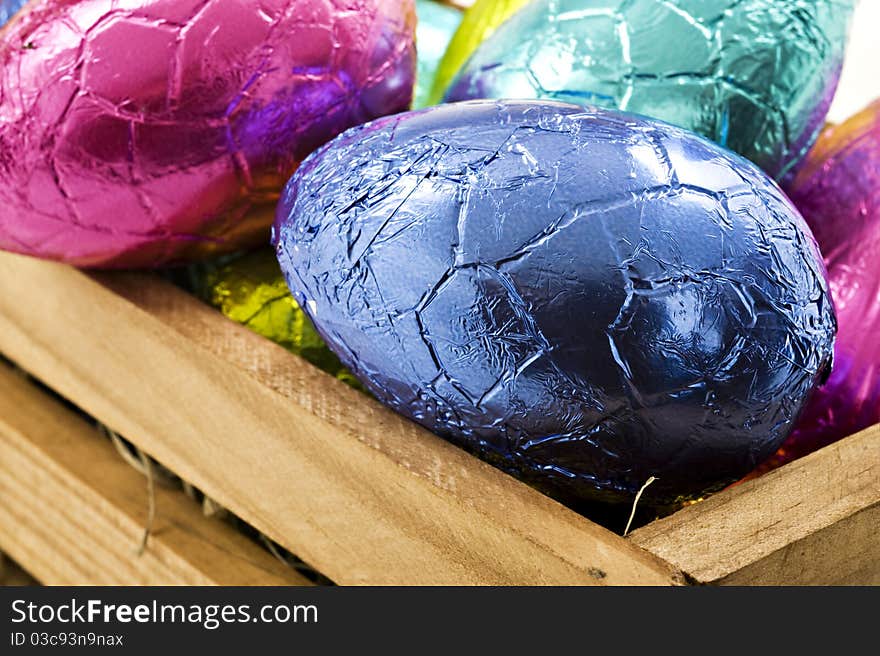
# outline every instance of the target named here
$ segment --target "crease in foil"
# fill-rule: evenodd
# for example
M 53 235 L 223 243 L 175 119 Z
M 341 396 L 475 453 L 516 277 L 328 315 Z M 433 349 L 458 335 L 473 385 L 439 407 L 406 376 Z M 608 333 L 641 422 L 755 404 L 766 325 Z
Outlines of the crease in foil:
M 632 115 L 555 103 L 474 101 L 391 117 L 351 130 L 308 159 L 292 179 L 281 200 L 273 233 L 277 254 L 292 291 L 336 354 L 380 400 L 399 412 L 569 503 L 630 500 L 651 475 L 658 478 L 645 501 L 658 504 L 704 493 L 739 478 L 772 453 L 787 435 L 807 396 L 830 364 L 835 322 L 819 252 L 803 220 L 772 181 L 746 161 L 678 128 Z
M 540 98 L 619 109 L 657 118 L 692 130 L 749 158 L 776 179 L 790 178 L 821 130 L 839 80 L 853 5 L 852 0 L 623 0 L 533 0 L 514 13 L 463 61 L 444 98 L 449 101 L 483 98 Z
M 150 267 L 192 260 L 265 242 L 279 192 L 299 162 L 313 150 L 350 126 L 409 107 L 415 68 L 413 0 L 364 0 L 355 11 L 343 0 L 144 0 L 122 3 L 111 0 L 60 0 L 35 3 L 5 30 L 0 48 L 0 196 L 5 211 L 0 219 L 0 248 L 91 267 Z

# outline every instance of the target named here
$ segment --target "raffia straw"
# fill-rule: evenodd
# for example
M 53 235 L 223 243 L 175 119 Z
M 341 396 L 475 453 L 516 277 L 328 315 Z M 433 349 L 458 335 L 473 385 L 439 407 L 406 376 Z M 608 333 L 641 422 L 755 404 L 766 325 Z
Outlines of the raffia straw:
M 227 512 L 228 512 L 226 508 L 206 495 L 203 496 L 202 506 L 203 514 L 207 517 L 212 518 L 216 517 L 218 518 L 226 516 Z
M 180 482 L 182 486 L 184 494 L 189 498 L 195 501 L 199 500 L 198 499 L 196 488 L 191 484 L 185 480 L 181 479 Z
M 286 558 L 279 550 L 277 544 L 270 538 L 261 532 L 258 532 L 259 538 L 263 543 L 267 550 L 280 562 L 287 567 L 300 572 L 315 574 L 315 570 L 303 562 L 296 560 L 292 561 L 290 558 Z
M 152 464 L 150 458 L 140 450 L 138 453 L 147 479 L 148 497 L 148 515 L 141 543 L 137 552 L 139 558 L 145 553 L 154 522 L 156 513 L 155 494 L 155 487 Z
M 274 542 L 261 532 L 260 531 L 259 537 L 269 552 L 278 560 L 283 564 L 289 567 L 291 566 L 287 559 L 279 552 Z
M 643 494 L 648 487 L 658 479 L 652 475 L 642 487 L 637 494 L 634 500 L 631 513 L 624 532 L 623 536 L 626 537 L 630 531 L 631 526 L 636 514 L 637 506 Z
M 144 454 L 138 451 L 139 457 L 135 458 L 131 451 L 123 442 L 119 435 L 112 430 L 100 423 L 99 428 L 105 435 L 109 437 L 120 456 L 132 467 L 144 476 L 148 476 L 144 464 Z
M 155 484 L 169 485 L 184 492 L 187 497 L 200 504 L 205 515 L 226 522 L 244 534 L 258 538 L 272 555 L 286 566 L 316 580 L 322 585 L 332 585 L 331 581 L 294 556 L 285 556 L 286 551 L 281 548 L 272 540 L 238 518 L 226 508 L 206 495 L 192 484 L 168 471 L 161 464 L 154 461 L 146 454 L 104 425 L 98 423 L 99 431 L 110 439 L 121 458 L 128 464 L 147 478 L 148 490 L 148 516 L 143 535 L 137 554 L 141 556 L 145 552 L 152 532 L 156 514 L 155 491 Z M 243 526 L 253 532 L 241 531 Z

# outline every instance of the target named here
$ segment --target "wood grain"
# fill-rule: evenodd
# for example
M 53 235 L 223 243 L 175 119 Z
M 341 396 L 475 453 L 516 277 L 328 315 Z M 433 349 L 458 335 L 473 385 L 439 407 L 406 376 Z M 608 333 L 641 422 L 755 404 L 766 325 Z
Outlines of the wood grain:
M 880 427 L 874 427 L 761 477 L 727 490 L 668 518 L 653 523 L 633 533 L 631 541 L 675 564 L 699 582 L 729 585 L 880 585 Z
M 405 420 L 277 346 L 235 324 L 154 276 L 138 274 L 86 274 L 64 266 L 0 253 L 0 351 L 339 584 L 676 584 L 684 579 L 666 563 Z
M 145 477 L 122 460 L 111 444 L 83 419 L 29 383 L 5 365 L 0 367 L 0 548 L 44 584 L 239 585 L 306 585 L 305 579 L 231 527 L 203 516 L 198 505 L 179 491 L 155 487 L 155 517 L 145 550 L 139 554 L 148 514 L 148 491 Z

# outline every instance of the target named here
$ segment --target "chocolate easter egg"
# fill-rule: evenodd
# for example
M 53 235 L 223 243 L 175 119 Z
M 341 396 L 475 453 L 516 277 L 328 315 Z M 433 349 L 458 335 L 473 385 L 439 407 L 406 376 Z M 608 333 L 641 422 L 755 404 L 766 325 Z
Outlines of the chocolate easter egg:
M 267 241 L 272 208 L 287 178 L 307 154 L 349 126 L 409 107 L 415 68 L 414 36 L 415 20 L 413 0 L 271 0 L 137 0 L 38 0 L 7 26 L 0 45 L 0 176 L 0 248 L 89 267 L 144 267 L 186 261 Z
M 430 104 L 430 94 L 438 66 L 454 33 L 462 20 L 462 11 L 456 8 L 433 0 L 416 0 L 416 8 L 418 19 L 416 38 L 418 56 L 417 77 L 413 106 L 417 108 L 425 107 Z
M 273 250 L 268 247 L 219 264 L 205 263 L 193 267 L 191 272 L 194 280 L 190 286 L 198 296 L 222 312 L 225 316 L 276 343 L 326 372 L 356 387 L 361 387 L 326 345 L 289 291 Z
M 825 259 L 832 293 L 840 324 L 833 371 L 828 382 L 812 396 L 793 434 L 764 469 L 775 467 L 880 422 L 880 266 L 880 100 L 845 123 L 827 130 L 809 156 L 803 169 L 789 189 L 790 195 L 812 228 Z
M 477 0 L 466 12 L 460 26 L 453 36 L 437 70 L 432 86 L 428 104 L 436 104 L 441 101 L 450 83 L 477 47 L 518 9 L 529 0 Z
M 677 0 L 534 0 L 514 14 L 480 45 L 461 70 L 446 97 L 448 101 L 476 98 L 546 98 L 616 108 L 655 117 L 695 131 L 749 158 L 774 178 L 782 179 L 798 165 L 820 132 L 840 76 L 852 0 Z
M 378 398 L 400 413 L 565 500 L 629 500 L 651 476 L 657 478 L 642 500 L 650 504 L 703 493 L 740 477 L 779 448 L 809 393 L 830 364 L 835 322 L 820 255 L 805 222 L 774 183 L 749 162 L 687 131 L 645 118 L 609 110 L 535 101 L 474 101 L 388 117 L 349 131 L 310 157 L 294 175 L 281 200 L 273 232 L 278 257 L 292 292 L 332 349 Z

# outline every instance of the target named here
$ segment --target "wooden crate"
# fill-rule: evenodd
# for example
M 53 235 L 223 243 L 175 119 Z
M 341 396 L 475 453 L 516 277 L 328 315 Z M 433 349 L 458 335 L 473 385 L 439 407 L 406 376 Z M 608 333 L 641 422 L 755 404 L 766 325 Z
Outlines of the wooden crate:
M 0 365 L 0 494 L 0 549 L 14 558 L 41 582 L 50 584 L 229 585 L 307 585 L 308 581 L 229 526 L 205 517 L 195 502 L 179 493 L 159 486 L 152 491 L 155 518 L 145 544 L 144 539 L 150 505 L 146 478 L 122 460 L 111 445 L 91 424 L 47 395 L 7 366 Z
M 90 273 L 14 255 L 0 253 L 0 352 L 338 584 L 579 584 L 594 585 L 769 584 L 880 584 L 880 427 L 866 431 L 772 473 L 719 494 L 621 538 L 409 422 L 272 343 L 239 326 L 156 276 L 138 273 Z M 305 581 L 226 528 L 203 518 L 179 492 L 161 497 L 157 521 L 161 526 L 142 556 L 135 552 L 146 514 L 144 478 L 113 457 L 90 425 L 5 368 L 0 377 L 0 547 L 44 582 L 113 583 L 180 582 L 299 584 Z

